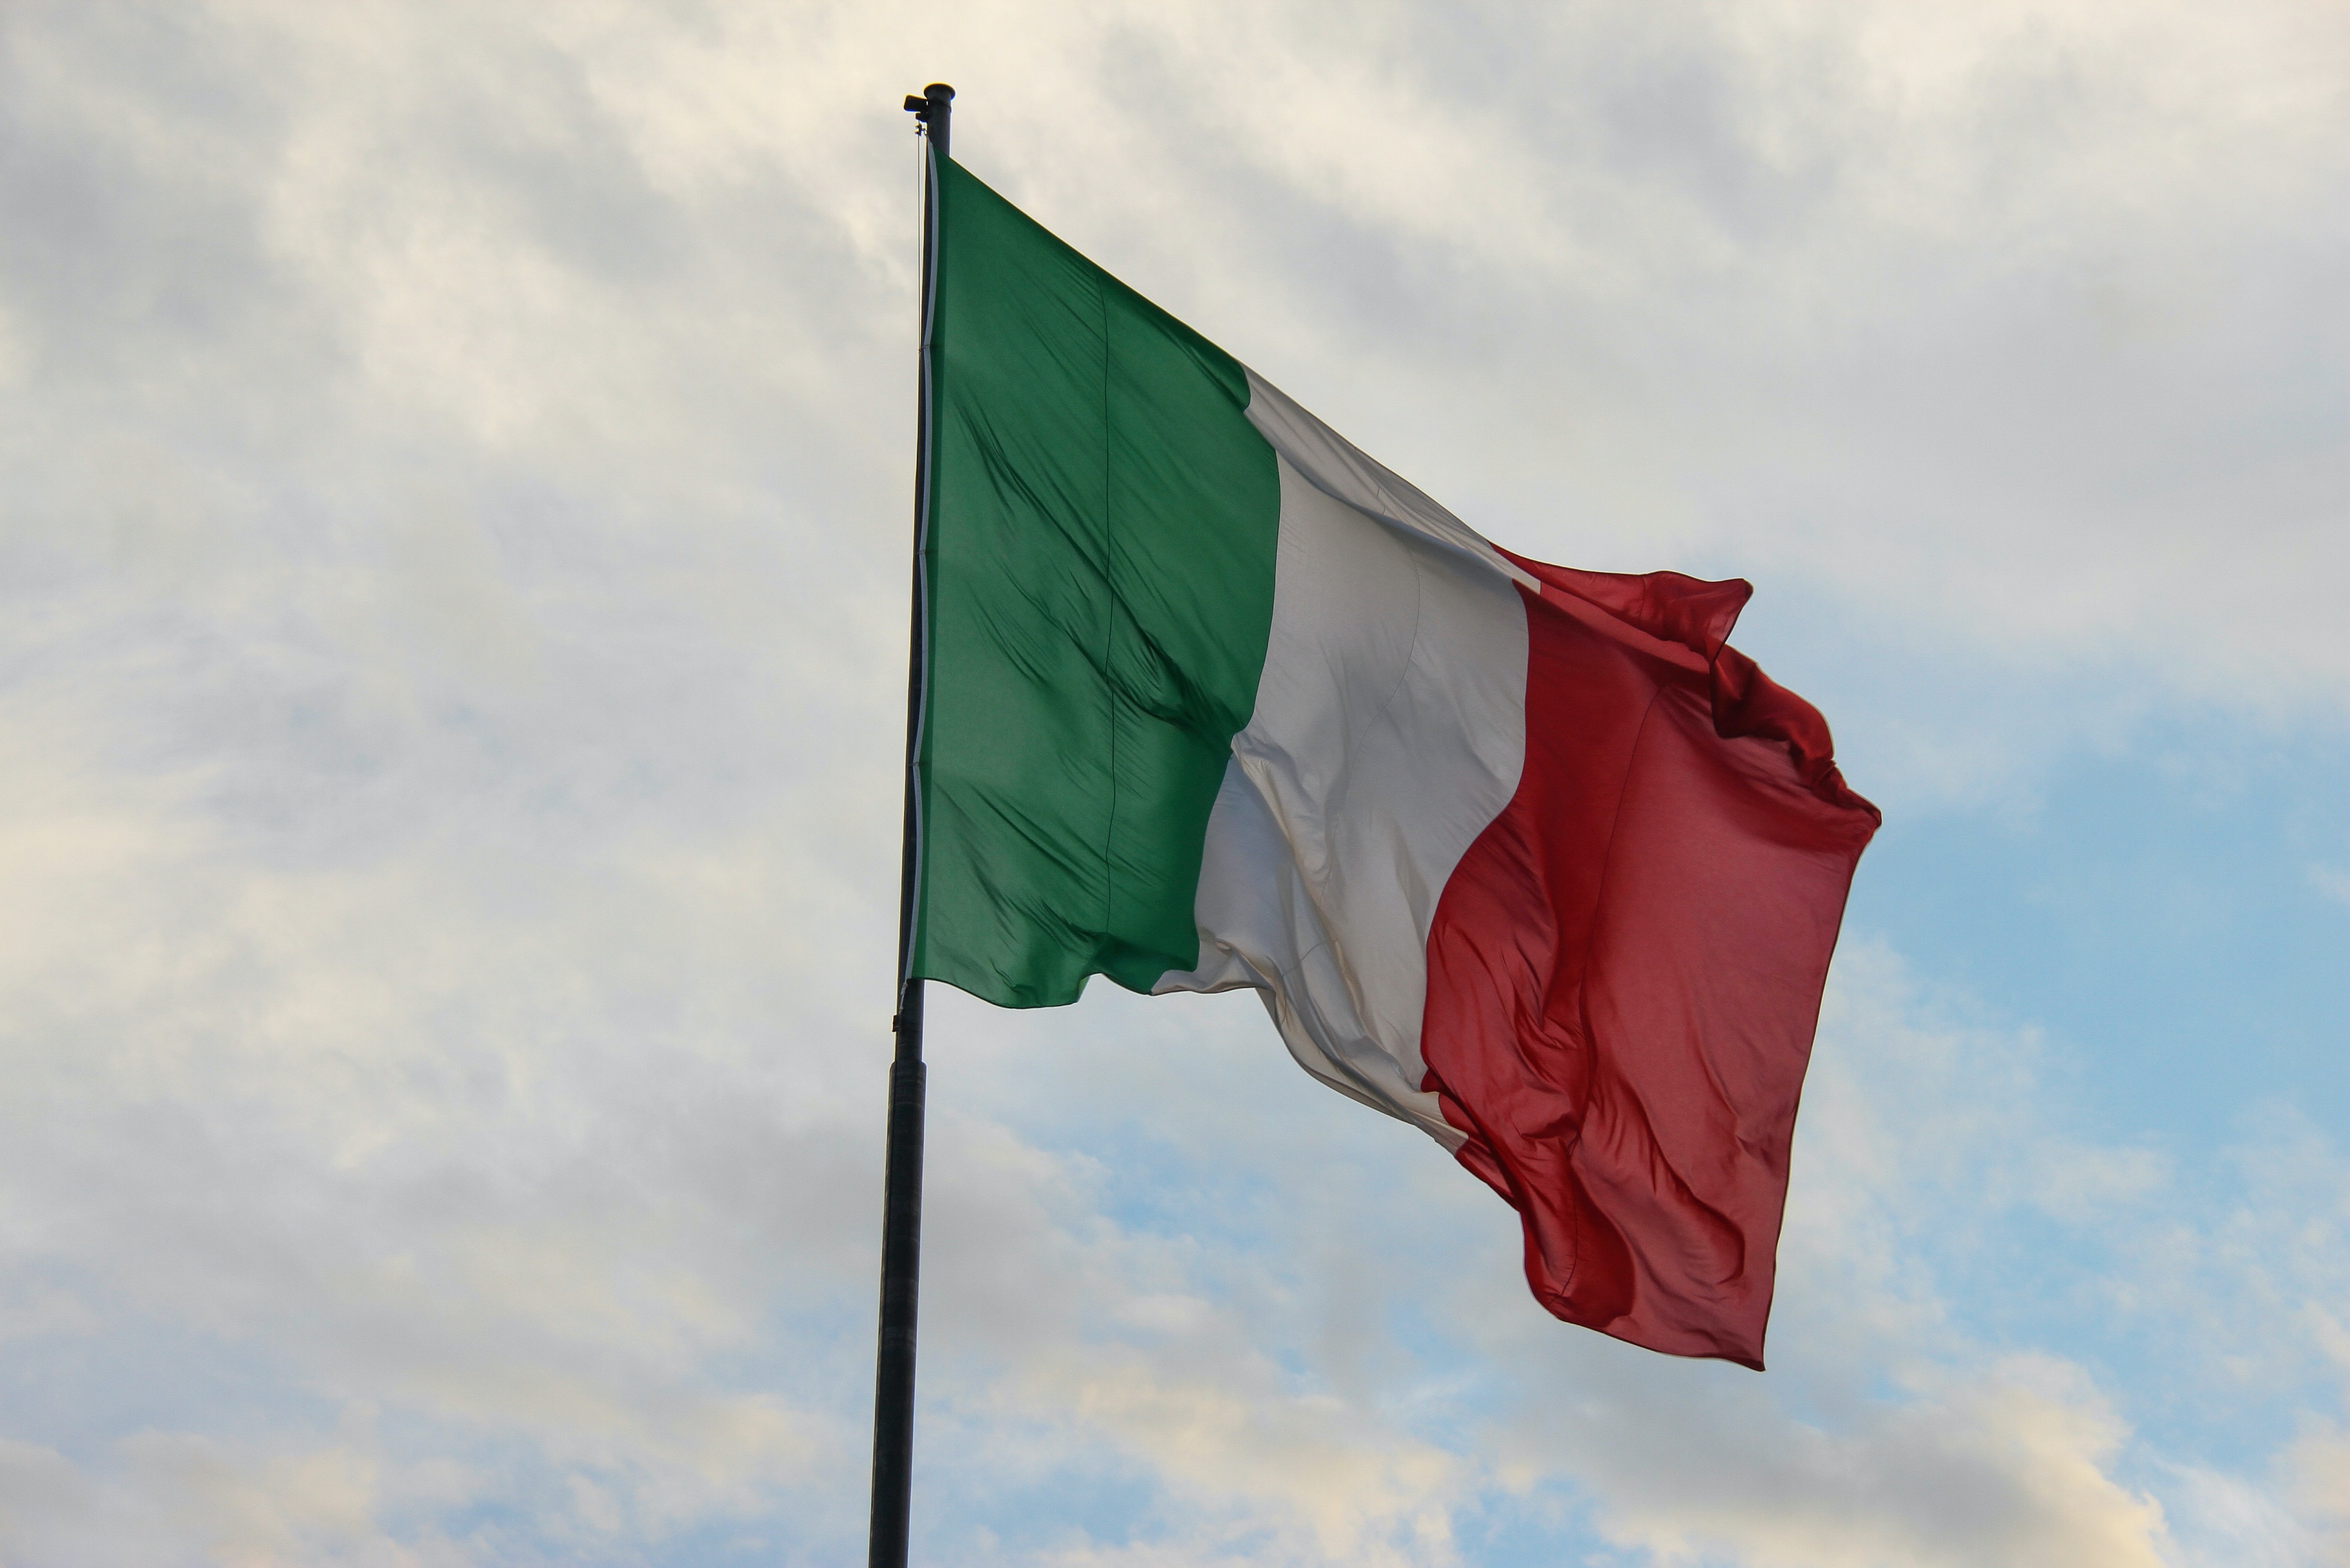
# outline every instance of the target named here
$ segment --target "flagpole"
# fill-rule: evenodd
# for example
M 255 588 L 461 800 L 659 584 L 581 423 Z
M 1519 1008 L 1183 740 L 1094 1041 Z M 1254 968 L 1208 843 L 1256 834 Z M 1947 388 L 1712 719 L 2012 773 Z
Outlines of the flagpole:
M 920 119 L 930 144 L 925 161 L 920 357 L 905 812 L 903 827 L 897 1010 L 891 1021 L 896 1048 L 889 1078 L 868 1554 L 869 1568 L 906 1568 L 909 1545 L 926 1069 L 922 1059 L 924 982 L 910 974 L 921 826 L 917 774 L 928 665 L 925 560 L 931 441 L 930 339 L 936 254 L 936 161 L 949 155 L 952 87 L 933 83 L 904 104 Z

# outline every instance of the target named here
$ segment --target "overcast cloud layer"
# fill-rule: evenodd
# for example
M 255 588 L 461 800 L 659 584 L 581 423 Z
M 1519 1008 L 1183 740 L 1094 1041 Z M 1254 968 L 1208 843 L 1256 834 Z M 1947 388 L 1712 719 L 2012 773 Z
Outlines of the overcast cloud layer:
M 1095 996 L 1052 1014 L 936 1002 L 917 1552 L 924 1563 L 1079 1565 L 1581 1563 L 1596 1568 L 2075 1568 L 2350 1563 L 2350 1088 L 2338 991 L 2350 960 L 2350 23 L 2311 4 L 1049 5 L 14 4 L 0 30 L 0 1565 L 844 1563 L 861 1553 L 901 728 L 919 170 L 900 96 L 939 78 L 960 88 L 956 151 L 979 175 L 1513 549 L 1579 566 L 1753 578 L 1742 644 L 1835 720 L 1847 774 L 1888 813 L 1855 895 L 1802 1121 L 1768 1374 L 1663 1359 L 1550 1321 L 1524 1292 L 1513 1217 L 1426 1139 L 1312 1085 L 1247 999 Z

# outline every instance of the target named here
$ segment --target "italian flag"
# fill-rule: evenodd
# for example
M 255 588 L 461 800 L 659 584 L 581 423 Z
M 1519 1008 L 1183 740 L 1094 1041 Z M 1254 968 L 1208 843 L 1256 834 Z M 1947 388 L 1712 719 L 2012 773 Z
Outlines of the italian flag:
M 1794 1114 L 1848 883 L 1879 816 L 1839 776 L 1821 715 L 1726 645 L 1748 584 L 1565 570 L 1502 551 L 1212 344 L 1092 265 L 949 159 L 935 158 L 924 359 L 931 439 L 921 505 L 909 972 L 1013 1008 L 1067 1004 L 1097 972 L 1141 993 L 1255 990 L 1297 1064 L 1336 1092 L 1422 1129 L 1520 1211 L 1532 1291 L 1557 1316 L 1659 1351 L 1761 1365 Z

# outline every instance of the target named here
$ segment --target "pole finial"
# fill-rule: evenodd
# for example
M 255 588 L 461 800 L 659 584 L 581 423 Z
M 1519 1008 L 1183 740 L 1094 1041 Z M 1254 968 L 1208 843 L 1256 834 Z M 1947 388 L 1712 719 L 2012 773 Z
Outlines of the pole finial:
M 943 156 L 949 153 L 952 100 L 956 90 L 949 84 L 933 83 L 927 86 L 920 96 L 907 95 L 903 107 L 921 122 L 936 151 Z

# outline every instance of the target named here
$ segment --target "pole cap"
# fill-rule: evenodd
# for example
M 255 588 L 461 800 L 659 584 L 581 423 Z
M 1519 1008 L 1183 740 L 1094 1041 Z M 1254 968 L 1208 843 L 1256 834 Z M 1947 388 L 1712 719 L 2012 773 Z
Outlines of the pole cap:
M 951 85 L 935 82 L 926 87 L 921 96 L 908 95 L 904 99 L 903 108 L 926 125 L 941 124 L 951 111 L 951 103 L 956 92 Z

